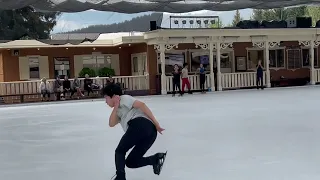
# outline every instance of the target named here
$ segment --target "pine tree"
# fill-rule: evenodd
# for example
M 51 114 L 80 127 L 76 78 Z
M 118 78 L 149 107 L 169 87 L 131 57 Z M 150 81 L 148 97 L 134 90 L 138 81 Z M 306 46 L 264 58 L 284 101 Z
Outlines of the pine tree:
M 242 19 L 241 14 L 240 16 L 240 11 L 238 10 L 236 10 L 232 23 L 232 27 L 235 27 Z

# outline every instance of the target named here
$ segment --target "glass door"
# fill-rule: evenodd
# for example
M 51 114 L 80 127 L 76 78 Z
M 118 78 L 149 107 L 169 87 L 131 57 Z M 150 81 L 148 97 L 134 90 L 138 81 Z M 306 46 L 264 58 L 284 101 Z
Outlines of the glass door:
M 66 76 L 70 77 L 70 61 L 68 57 L 64 58 L 65 57 L 60 58 L 62 57 L 58 57 L 54 58 L 54 65 L 55 79 L 58 76 L 62 79 Z

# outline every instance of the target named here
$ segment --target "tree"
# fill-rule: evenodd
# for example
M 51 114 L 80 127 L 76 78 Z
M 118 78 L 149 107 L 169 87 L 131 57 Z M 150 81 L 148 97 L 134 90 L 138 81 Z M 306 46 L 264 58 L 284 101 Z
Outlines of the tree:
M 308 7 L 307 10 L 307 12 L 308 10 L 307 15 L 312 17 L 313 25 L 316 25 L 316 23 L 319 19 L 320 21 L 320 7 L 316 7 L 312 6 L 313 7 Z
M 232 23 L 232 27 L 236 27 L 236 26 L 239 22 L 243 20 L 243 18 L 241 18 L 240 11 L 238 10 L 236 10 Z
M 261 22 L 264 18 L 263 14 L 264 10 L 258 9 L 254 9 L 251 17 L 251 20 L 255 20 Z
M 310 7 L 304 6 L 298 6 L 300 7 L 283 8 L 279 8 L 267 10 L 253 10 L 253 13 L 251 17 L 252 20 L 256 20 L 260 22 L 263 21 L 272 21 L 272 20 L 276 21 L 285 20 L 289 18 L 302 17 L 307 15 L 308 13 L 308 8 Z
M 45 13 L 41 12 L 36 12 L 35 8 L 29 7 L 24 7 L 24 8 L 13 10 L 0 10 L 0 40 L 7 40 L 30 39 L 45 39 L 49 38 L 50 33 L 56 24 L 56 18 L 61 14 L 56 12 Z
M 223 24 L 221 20 L 219 19 L 216 23 L 211 25 L 211 28 L 223 28 L 224 25 Z

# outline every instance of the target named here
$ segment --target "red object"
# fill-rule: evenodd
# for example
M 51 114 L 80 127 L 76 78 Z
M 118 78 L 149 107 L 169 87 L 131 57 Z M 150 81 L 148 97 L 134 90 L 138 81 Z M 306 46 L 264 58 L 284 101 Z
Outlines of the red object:
M 185 85 L 187 85 L 189 91 L 191 88 L 190 83 L 188 78 L 182 78 L 182 92 L 184 92 Z

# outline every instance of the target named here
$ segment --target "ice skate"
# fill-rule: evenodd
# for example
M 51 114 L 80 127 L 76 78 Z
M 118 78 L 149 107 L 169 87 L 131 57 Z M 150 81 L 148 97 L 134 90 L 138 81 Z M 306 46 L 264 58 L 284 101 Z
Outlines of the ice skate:
M 116 174 L 110 179 L 113 180 L 126 180 L 124 172 L 123 174 Z
M 159 175 L 160 175 L 162 168 L 166 158 L 167 152 L 167 151 L 164 153 L 159 153 L 155 154 L 156 159 L 157 158 L 156 162 L 153 166 L 153 168 L 154 174 Z

